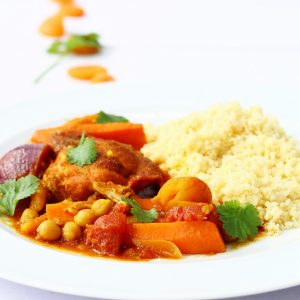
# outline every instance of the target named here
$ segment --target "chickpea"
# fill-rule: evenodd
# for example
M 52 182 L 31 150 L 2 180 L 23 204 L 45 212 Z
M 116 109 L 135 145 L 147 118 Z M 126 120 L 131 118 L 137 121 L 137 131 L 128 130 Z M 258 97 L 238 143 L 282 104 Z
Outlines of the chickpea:
M 44 208 L 47 200 L 47 193 L 45 189 L 41 184 L 38 189 L 31 197 L 30 208 L 35 210 L 39 212 L 40 211 Z
M 104 215 L 108 213 L 110 210 L 113 204 L 111 200 L 107 199 L 101 199 L 96 201 L 95 201 L 91 207 L 96 217 L 99 217 Z
M 66 241 L 70 241 L 78 239 L 81 235 L 81 230 L 79 225 L 74 222 L 67 222 L 64 226 L 62 230 L 63 238 Z
M 26 223 L 26 222 L 31 220 L 35 218 L 36 217 L 38 217 L 38 212 L 36 210 L 29 208 L 28 208 L 24 210 L 21 216 L 20 221 L 22 223 Z
M 80 210 L 74 217 L 74 222 L 80 226 L 85 226 L 85 225 L 93 223 L 96 218 L 96 217 L 92 209 L 82 209 L 84 210 Z
M 62 233 L 60 228 L 57 224 L 52 221 L 48 220 L 46 220 L 41 223 L 37 229 L 37 231 L 39 235 L 43 240 L 48 241 L 53 241 L 57 240 L 61 237 Z

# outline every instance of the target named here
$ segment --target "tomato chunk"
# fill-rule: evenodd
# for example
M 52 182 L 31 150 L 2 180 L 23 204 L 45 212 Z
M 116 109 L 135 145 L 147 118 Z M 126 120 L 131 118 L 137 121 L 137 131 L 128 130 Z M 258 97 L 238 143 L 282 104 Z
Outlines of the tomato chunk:
M 195 203 L 195 204 L 183 207 L 174 207 L 167 211 L 165 216 L 162 221 L 165 222 L 188 221 L 197 221 L 206 220 L 210 212 L 214 209 L 213 205 L 204 203 Z
M 115 256 L 120 253 L 120 249 L 126 237 L 127 221 L 125 214 L 116 212 L 112 212 L 108 214 L 98 218 L 93 225 L 87 226 L 86 233 L 86 243 L 92 246 L 92 248 L 102 255 Z

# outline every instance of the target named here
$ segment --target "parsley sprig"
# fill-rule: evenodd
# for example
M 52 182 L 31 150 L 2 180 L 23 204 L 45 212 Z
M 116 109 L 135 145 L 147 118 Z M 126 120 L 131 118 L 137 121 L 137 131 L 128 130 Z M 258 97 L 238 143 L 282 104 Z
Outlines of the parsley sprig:
M 221 205 L 217 206 L 217 211 L 220 216 L 220 219 L 223 223 L 223 228 L 229 236 L 233 238 L 237 238 L 242 241 L 246 240 L 248 238 L 252 238 L 258 234 L 258 227 L 262 225 L 257 210 L 252 204 L 248 203 L 242 205 L 239 201 L 235 200 L 230 201 L 226 201 Z
M 130 121 L 126 118 L 122 116 L 115 115 L 106 113 L 104 111 L 100 111 L 97 116 L 96 121 L 96 123 L 106 123 L 123 122 L 128 122 Z
M 67 152 L 67 161 L 70 163 L 78 165 L 82 167 L 82 166 L 90 164 L 94 162 L 97 158 L 97 150 L 95 141 L 93 139 L 86 137 L 83 133 L 82 135 L 78 146 L 74 147 L 70 147 Z
M 29 175 L 16 180 L 10 180 L 0 185 L 0 214 L 5 214 L 10 216 L 14 215 L 17 204 L 19 201 L 28 197 L 35 193 L 39 186 L 39 179 L 33 175 Z
M 132 207 L 131 210 L 132 215 L 133 215 L 138 222 L 143 223 L 150 223 L 154 221 L 159 217 L 158 213 L 155 208 L 149 209 L 151 210 L 146 210 L 142 209 L 140 205 L 135 201 L 134 200 L 129 198 L 121 197 L 121 200 L 127 203 Z

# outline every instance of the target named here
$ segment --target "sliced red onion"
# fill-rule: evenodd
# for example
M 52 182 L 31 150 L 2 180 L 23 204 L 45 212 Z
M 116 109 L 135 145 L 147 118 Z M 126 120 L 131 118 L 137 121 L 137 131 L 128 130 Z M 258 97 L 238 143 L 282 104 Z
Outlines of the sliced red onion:
M 36 176 L 41 177 L 43 173 L 48 166 L 50 162 L 52 155 L 52 150 L 50 146 L 45 144 L 24 144 L 26 145 L 19 146 L 13 149 L 4 155 L 0 160 L 0 183 L 4 182 L 11 179 L 17 179 L 26 175 L 31 174 Z

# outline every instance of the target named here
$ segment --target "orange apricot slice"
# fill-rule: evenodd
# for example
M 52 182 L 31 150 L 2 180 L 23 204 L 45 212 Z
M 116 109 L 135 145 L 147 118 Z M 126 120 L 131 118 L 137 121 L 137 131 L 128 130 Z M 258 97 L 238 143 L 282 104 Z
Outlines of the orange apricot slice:
M 103 73 L 96 73 L 90 80 L 91 83 L 96 83 L 105 82 L 114 81 L 114 79 L 110 74 L 106 73 L 105 74 Z
M 61 5 L 60 9 L 60 13 L 62 16 L 75 17 L 80 17 L 84 15 L 84 10 L 80 7 L 71 4 L 67 4 L 65 5 Z
M 54 37 L 60 37 L 64 35 L 64 32 L 63 19 L 61 15 L 54 15 L 47 19 L 41 24 L 39 28 L 39 32 L 44 35 Z
M 107 72 L 108 71 L 104 68 L 100 66 L 94 65 L 90 65 L 88 66 L 80 66 L 71 68 L 68 70 L 68 74 L 72 77 L 83 80 L 90 80 L 97 74 L 106 74 Z
M 210 189 L 207 184 L 196 177 L 176 177 L 168 180 L 161 188 L 158 193 L 156 197 L 153 198 L 153 202 L 160 205 L 165 208 L 167 207 L 168 209 L 172 207 L 177 206 L 179 201 L 183 203 L 183 201 L 195 202 L 199 203 L 211 203 L 212 199 L 212 195 Z
M 59 3 L 57 4 L 66 5 L 73 4 L 73 0 L 54 0 L 52 1 Z

